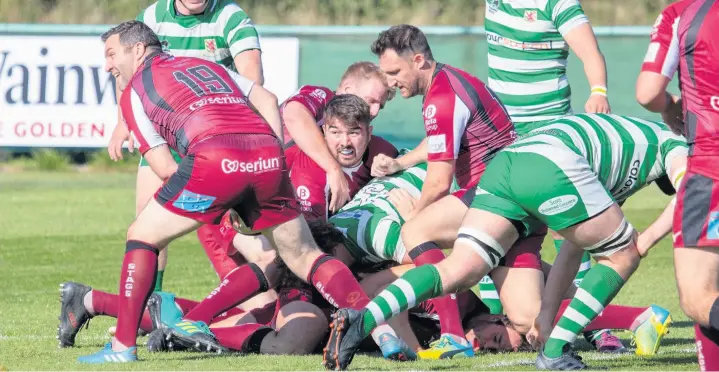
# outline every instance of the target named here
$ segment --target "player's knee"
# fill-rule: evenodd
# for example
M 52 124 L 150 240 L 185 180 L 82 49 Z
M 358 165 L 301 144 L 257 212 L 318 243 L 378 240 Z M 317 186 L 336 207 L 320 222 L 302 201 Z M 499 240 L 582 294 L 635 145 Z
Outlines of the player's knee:
M 617 229 L 612 234 L 601 241 L 585 249 L 588 252 L 593 256 L 599 258 L 606 258 L 613 262 L 618 264 L 633 271 L 638 266 L 641 259 L 636 246 L 636 232 L 632 225 L 627 220 L 623 218 Z
M 708 315 L 716 296 L 707 296 L 706 291 L 694 285 L 688 285 L 679 283 L 679 296 L 681 309 L 685 314 L 695 322 L 704 323 L 708 320 Z
M 506 314 L 512 325 L 518 332 L 525 334 L 530 330 L 540 310 L 540 303 L 535 301 L 523 301 L 520 306 L 509 306 L 505 307 Z
M 499 265 L 500 261 L 505 255 L 505 250 L 499 242 L 487 233 L 473 228 L 463 227 L 459 229 L 456 242 L 457 245 L 461 244 L 472 249 L 486 264 L 490 268 L 485 272 L 488 272 L 495 268 Z

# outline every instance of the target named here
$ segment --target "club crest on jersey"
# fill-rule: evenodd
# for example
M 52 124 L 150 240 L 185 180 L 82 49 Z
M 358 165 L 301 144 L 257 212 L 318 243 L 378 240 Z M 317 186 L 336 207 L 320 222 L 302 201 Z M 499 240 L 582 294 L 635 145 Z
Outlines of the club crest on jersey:
M 489 12 L 493 13 L 497 11 L 499 7 L 499 1 L 501 0 L 487 0 L 486 3 L 487 8 Z
M 297 197 L 301 199 L 302 200 L 308 200 L 310 197 L 310 190 L 306 187 L 307 186 L 301 185 L 297 187 Z
M 169 41 L 166 40 L 162 40 L 161 42 L 162 50 L 163 52 L 168 53 L 170 52 L 170 45 Z
M 537 20 L 537 10 L 525 10 L 524 15 L 524 20 L 528 22 L 533 22 Z
M 216 42 L 214 39 L 206 39 L 204 40 L 205 48 L 205 54 L 209 56 L 214 57 L 215 54 L 217 49 Z
M 324 101 L 325 100 L 327 96 L 325 91 L 321 89 L 317 88 L 319 89 L 316 89 L 309 95 Z

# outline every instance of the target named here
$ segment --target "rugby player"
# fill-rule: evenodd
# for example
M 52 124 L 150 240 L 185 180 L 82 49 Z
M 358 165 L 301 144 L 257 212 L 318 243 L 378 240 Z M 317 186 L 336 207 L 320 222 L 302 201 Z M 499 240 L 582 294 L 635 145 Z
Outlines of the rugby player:
M 673 95 L 666 90 L 679 65 L 679 43 L 674 30 L 678 25 L 680 15 L 693 0 L 680 0 L 672 3 L 663 10 L 657 18 L 651 31 L 650 42 L 636 84 L 636 100 L 649 111 L 661 113 L 663 121 L 673 129 L 679 132 L 683 131 L 682 105 L 679 96 Z
M 368 299 L 346 266 L 318 250 L 304 220 L 299 213 L 287 173 L 282 150 L 282 126 L 276 97 L 265 89 L 219 65 L 198 58 L 174 57 L 162 52 L 160 42 L 150 28 L 138 21 L 127 21 L 104 33 L 106 70 L 114 75 L 123 91 L 120 103 L 124 120 L 140 145 L 140 149 L 155 173 L 166 181 L 128 229 L 126 251 L 121 272 L 121 287 L 117 331 L 113 341 L 97 353 L 80 358 L 80 362 L 93 363 L 137 361 L 136 344 L 137 329 L 147 298 L 151 294 L 157 267 L 158 248 L 206 223 L 217 223 L 225 212 L 235 207 L 248 228 L 264 233 L 290 268 L 324 291 L 326 297 L 343 306 L 362 306 Z M 192 324 L 198 338 L 213 338 L 207 326 L 200 321 Z M 185 157 L 178 168 L 169 150 L 170 146 Z M 339 293 L 327 282 L 342 281 L 343 293 Z M 267 289 L 266 277 L 257 275 L 258 287 Z M 221 285 L 229 288 L 238 287 L 227 277 Z M 248 270 L 256 272 L 257 266 L 250 264 L 234 271 Z
M 333 246 L 333 254 L 347 264 L 354 271 L 357 266 L 363 267 L 376 265 L 391 261 L 408 264 L 412 263 L 400 238 L 402 226 L 420 195 L 426 174 L 427 163 L 422 163 L 394 175 L 374 179 L 357 194 L 340 212 L 329 219 L 329 227 L 310 225 L 318 244 L 329 244 Z M 524 281 L 524 291 L 506 292 L 501 286 L 506 281 L 498 281 L 506 306 L 508 319 L 515 331 L 525 334 L 529 331 L 538 313 L 545 276 L 551 267 L 541 261 L 539 250 L 546 230 L 529 239 L 524 239 L 511 248 L 492 273 L 500 272 L 507 276 L 516 271 L 535 272 L 535 276 L 527 276 L 527 280 L 538 276 L 537 282 Z M 603 317 L 590 326 L 589 330 L 602 330 L 597 326 L 606 325 L 613 329 L 626 329 L 634 332 L 637 343 L 637 353 L 641 355 L 654 355 L 665 332 L 654 332 L 647 319 L 656 313 L 658 317 L 669 317 L 668 312 L 660 307 L 636 308 L 621 306 L 611 306 L 606 309 Z M 652 245 L 668 232 L 669 220 L 663 219 L 664 223 L 648 228 L 646 236 L 653 236 Z M 318 235 L 333 236 L 329 233 L 321 234 L 314 230 L 326 230 L 335 228 L 344 234 L 340 240 L 330 241 L 325 237 L 318 239 Z M 570 299 L 575 293 L 571 288 L 568 293 Z M 665 231 L 654 233 L 664 225 Z M 407 154 L 408 150 L 402 150 L 401 155 Z
M 485 24 L 488 47 L 488 85 L 497 95 L 505 106 L 519 135 L 560 117 L 572 114 L 570 85 L 566 73 L 569 51 L 573 52 L 583 64 L 586 77 L 591 91 L 583 110 L 588 113 L 610 113 L 610 105 L 607 98 L 607 74 L 605 62 L 589 21 L 578 0 L 554 0 L 527 3 L 496 0 L 487 0 L 485 11 Z M 584 336 L 601 351 L 620 351 L 624 348 L 618 338 L 607 333 L 598 333 Z M 575 280 L 578 285 L 591 266 L 590 256 L 585 254 Z M 557 252 L 564 238 L 552 231 Z M 487 293 L 493 288 L 486 281 L 479 286 Z
M 149 6 L 138 15 L 136 20 L 144 22 L 157 34 L 165 50 L 175 55 L 200 58 L 220 64 L 261 85 L 264 81 L 261 59 L 261 50 L 257 31 L 249 16 L 232 0 L 159 0 Z M 162 185 L 162 180 L 154 173 L 145 160 L 141 158 L 136 181 L 136 215 L 140 212 L 154 194 Z M 128 151 L 134 152 L 134 142 L 125 125 L 119 125 L 123 122 L 118 106 L 118 121 L 108 145 L 108 152 L 113 160 L 123 159 L 122 151 L 123 143 L 129 140 Z M 204 248 L 216 244 L 218 231 L 209 224 L 197 230 L 198 237 Z M 160 255 L 155 290 L 161 290 L 168 250 L 162 249 Z M 181 157 L 173 149 L 172 153 L 178 165 L 181 161 Z M 122 93 L 118 89 L 117 98 Z
M 719 256 L 717 249 L 719 242 L 717 203 L 719 192 L 719 171 L 715 165 L 719 156 L 719 100 L 718 73 L 716 66 L 719 55 L 716 38 L 719 21 L 718 15 L 719 5 L 716 1 L 697 0 L 688 5 L 681 15 L 676 30 L 679 52 L 679 83 L 682 96 L 684 131 L 687 135 L 690 147 L 687 171 L 682 187 L 678 190 L 673 232 L 674 242 L 675 272 L 677 280 L 681 307 L 688 316 L 696 322 L 695 329 L 699 362 L 701 370 L 719 370 L 719 270 Z
M 695 322 L 695 334 L 699 364 L 702 371 L 719 370 L 719 276 L 716 270 L 719 265 L 719 256 L 716 252 L 719 236 L 715 232 L 715 219 L 716 181 L 719 177 L 713 165 L 719 151 L 716 138 L 716 126 L 719 95 L 715 86 L 716 74 L 713 67 L 717 57 L 714 38 L 716 15 L 716 2 L 683 0 L 675 2 L 666 7 L 656 20 L 648 49 L 636 87 L 637 100 L 650 111 L 660 112 L 664 121 L 679 133 L 686 133 L 690 147 L 687 174 L 677 196 L 678 201 L 674 216 L 674 248 L 675 270 L 682 310 Z M 671 94 L 665 90 L 678 68 L 680 72 L 679 86 L 682 98 Z
M 418 266 L 437 263 L 445 257 L 440 247 L 450 247 L 456 236 L 456 232 L 467 204 L 472 197 L 472 190 L 481 177 L 487 163 L 497 151 L 515 140 L 515 131 L 505 109 L 490 89 L 479 79 L 461 70 L 435 61 L 425 35 L 414 25 L 398 25 L 383 31 L 371 46 L 372 52 L 379 57 L 379 66 L 387 76 L 390 87 L 397 87 L 404 98 L 424 95 L 423 116 L 427 137 L 416 149 L 397 159 L 381 155 L 376 159 L 372 169 L 374 177 L 390 174 L 428 160 L 427 178 L 416 206 L 407 218 L 408 222 L 403 229 L 402 238 L 413 264 Z M 432 349 L 425 351 L 419 356 L 426 359 L 473 356 L 471 345 L 465 339 L 455 297 L 449 295 L 434 302 L 441 320 L 443 337 Z M 461 189 L 448 196 L 454 176 Z
M 637 247 L 636 231 L 625 219 L 615 200 L 620 202 L 651 182 L 661 179 L 677 188 L 686 162 L 687 147 L 684 139 L 674 134 L 662 123 L 602 114 L 584 114 L 556 120 L 549 125 L 531 132 L 500 152 L 489 165 L 477 188 L 475 197 L 465 217 L 452 253 L 439 264 L 421 266 L 409 271 L 393 283 L 362 310 L 342 309 L 336 313 L 324 362 L 328 369 L 345 369 L 352 358 L 356 345 L 376 325 L 424 300 L 469 288 L 494 268 L 517 241 L 549 227 L 567 238 L 548 280 L 535 328 L 544 344 L 537 359 L 539 369 L 576 369 L 586 367 L 570 348 L 577 335 L 611 300 L 636 268 L 647 247 Z M 583 247 L 599 261 L 587 275 L 552 332 L 552 325 L 562 295 L 570 285 L 583 251 Z M 652 325 L 661 333 L 671 319 L 652 318 Z M 663 229 L 669 231 L 669 223 Z

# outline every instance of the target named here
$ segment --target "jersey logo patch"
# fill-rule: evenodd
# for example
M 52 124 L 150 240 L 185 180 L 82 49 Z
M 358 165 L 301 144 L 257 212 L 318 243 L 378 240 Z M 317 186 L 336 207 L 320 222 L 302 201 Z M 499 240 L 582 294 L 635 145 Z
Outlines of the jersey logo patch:
M 533 22 L 537 20 L 537 10 L 525 10 L 524 15 L 524 20 L 528 22 Z
M 538 209 L 539 213 L 549 216 L 555 215 L 566 211 L 572 208 L 578 201 L 578 197 L 574 195 L 565 195 L 556 197 L 550 199 L 541 204 Z
M 437 112 L 436 106 L 432 104 L 431 104 L 427 106 L 425 110 L 424 115 L 426 119 L 432 119 L 436 114 L 436 110 Z
M 707 239 L 719 239 L 719 212 L 711 212 L 707 226 L 707 233 L 706 235 Z
M 487 0 L 486 2 L 487 6 L 487 10 L 491 13 L 493 13 L 497 11 L 499 6 L 499 0 Z
M 192 192 L 188 190 L 183 190 L 183 191 L 176 201 L 174 201 L 172 205 L 176 208 L 189 212 L 198 212 L 203 213 L 207 211 L 216 199 L 216 197 L 199 194 Z
M 308 200 L 310 197 L 310 191 L 306 186 L 302 185 L 298 187 L 297 188 L 297 196 L 302 200 Z
M 445 133 L 440 135 L 434 135 L 428 137 L 428 153 L 443 153 L 447 151 L 446 137 Z
M 205 54 L 213 58 L 216 52 L 216 41 L 213 39 L 206 39 L 204 40 L 205 48 Z

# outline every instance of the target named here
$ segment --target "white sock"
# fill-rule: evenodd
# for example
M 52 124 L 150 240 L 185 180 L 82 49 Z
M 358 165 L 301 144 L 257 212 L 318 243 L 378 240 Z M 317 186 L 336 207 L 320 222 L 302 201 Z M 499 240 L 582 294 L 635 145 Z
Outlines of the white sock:
M 91 290 L 84 296 L 83 300 L 84 308 L 85 306 L 87 312 L 94 316 L 95 314 L 96 316 L 95 311 L 94 309 L 92 300 L 93 296 L 93 291 Z

